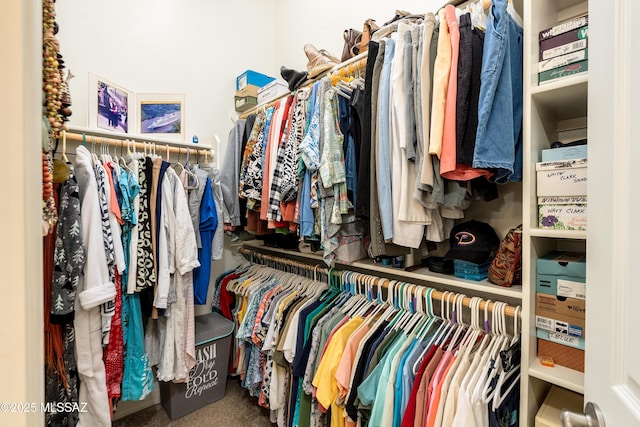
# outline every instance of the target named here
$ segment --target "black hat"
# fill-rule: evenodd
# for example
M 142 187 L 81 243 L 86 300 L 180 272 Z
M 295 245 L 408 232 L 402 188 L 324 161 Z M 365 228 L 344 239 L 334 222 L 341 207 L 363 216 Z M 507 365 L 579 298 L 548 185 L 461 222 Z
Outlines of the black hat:
M 447 253 L 444 258 L 449 259 L 468 261 L 477 264 L 482 264 L 489 261 L 499 246 L 500 241 L 494 229 L 489 224 L 474 220 L 473 220 L 456 225 L 451 231 L 450 236 L 450 249 Z

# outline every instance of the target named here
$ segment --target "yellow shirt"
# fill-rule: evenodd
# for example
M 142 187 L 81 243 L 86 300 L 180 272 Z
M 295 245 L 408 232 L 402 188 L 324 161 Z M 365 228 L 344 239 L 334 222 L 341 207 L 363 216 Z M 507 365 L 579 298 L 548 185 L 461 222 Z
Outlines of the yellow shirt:
M 343 353 L 348 339 L 355 330 L 361 325 L 364 320 L 362 317 L 354 317 L 336 331 L 328 344 L 319 364 L 314 377 L 312 383 L 316 388 L 316 397 L 319 403 L 325 408 L 331 407 L 331 427 L 344 427 L 344 420 L 342 408 L 337 404 L 336 399 L 338 395 L 338 387 L 335 375 L 337 368 Z

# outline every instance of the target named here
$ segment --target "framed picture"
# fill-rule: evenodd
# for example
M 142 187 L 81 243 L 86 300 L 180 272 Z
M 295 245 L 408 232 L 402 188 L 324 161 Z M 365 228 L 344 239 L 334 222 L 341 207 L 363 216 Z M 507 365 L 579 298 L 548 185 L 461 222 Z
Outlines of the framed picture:
M 173 139 L 184 140 L 184 94 L 137 94 L 138 133 L 142 135 L 147 134 L 169 137 Z
M 89 73 L 89 91 L 88 124 L 90 128 L 98 128 L 119 133 L 131 133 L 133 129 L 130 127 L 134 122 L 130 116 L 134 109 L 134 93 L 96 75 Z

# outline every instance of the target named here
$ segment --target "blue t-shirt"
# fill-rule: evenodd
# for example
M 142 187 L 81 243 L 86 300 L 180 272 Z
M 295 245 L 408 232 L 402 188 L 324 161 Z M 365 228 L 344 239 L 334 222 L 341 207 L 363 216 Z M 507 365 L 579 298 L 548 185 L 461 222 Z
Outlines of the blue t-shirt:
M 198 251 L 198 259 L 200 263 L 200 267 L 194 269 L 194 304 L 202 305 L 206 304 L 211 270 L 212 242 L 218 223 L 215 202 L 212 191 L 211 182 L 207 177 L 205 188 L 200 207 L 200 219 L 199 228 L 202 246 Z

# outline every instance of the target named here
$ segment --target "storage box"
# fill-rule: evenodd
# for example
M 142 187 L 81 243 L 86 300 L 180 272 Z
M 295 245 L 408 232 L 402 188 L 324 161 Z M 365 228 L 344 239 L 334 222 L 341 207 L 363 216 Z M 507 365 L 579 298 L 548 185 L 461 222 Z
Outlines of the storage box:
M 538 206 L 539 210 L 538 216 L 539 218 L 538 225 L 540 228 L 551 229 L 581 230 L 587 230 L 587 204 L 543 204 Z
M 583 253 L 554 251 L 536 260 L 536 292 L 556 296 L 580 299 L 585 299 L 586 265 L 586 255 Z
M 561 411 L 564 409 L 578 413 L 583 413 L 583 407 L 584 399 L 583 395 L 576 393 L 558 386 L 552 386 L 543 403 L 537 413 L 535 419 L 535 427 L 562 427 L 561 418 Z
M 240 97 L 236 96 L 235 99 L 235 111 L 240 112 L 246 111 L 258 105 L 257 98 L 248 96 L 244 97 Z
M 262 87 L 258 92 L 258 103 L 261 104 L 267 102 L 276 98 L 289 92 L 287 83 L 281 80 L 275 80 Z
M 539 54 L 539 60 L 541 61 L 546 60 L 573 52 L 588 48 L 588 38 L 584 38 L 586 39 L 575 41 L 570 41 L 563 44 L 558 45 L 554 47 L 549 47 L 545 50 L 541 50 Z M 560 44 L 563 42 L 559 40 Z
M 461 260 L 454 260 L 454 276 L 460 278 L 468 280 L 479 281 L 487 279 L 488 276 L 488 272 L 491 261 L 487 262 L 483 264 L 477 264 Z
M 240 90 L 244 88 L 248 85 L 254 85 L 258 87 L 262 87 L 274 80 L 275 78 L 262 74 L 252 70 L 248 70 L 236 77 L 236 90 Z
M 579 17 L 573 18 L 557 24 L 551 27 L 544 29 L 539 32 L 539 42 L 550 39 L 557 36 L 577 29 L 588 25 L 588 15 L 584 15 Z
M 232 335 L 234 326 L 232 322 L 216 313 L 195 317 L 196 364 L 189 373 L 189 382 L 185 383 L 160 382 L 161 404 L 170 418 L 174 420 L 224 397 L 229 363 L 229 358 Z
M 565 334 L 544 330 L 545 329 L 536 328 L 536 336 L 541 339 L 553 342 L 554 343 L 576 349 L 585 350 L 585 339 L 571 336 Z
M 585 317 L 585 301 L 580 299 L 557 297 L 558 296 L 536 293 L 536 306 L 535 310 L 536 318 L 536 327 L 547 331 L 560 333 L 575 337 L 582 338 L 586 338 Z
M 542 156 L 541 158 L 542 162 L 548 162 L 579 159 L 587 158 L 588 149 L 587 148 L 587 144 L 583 144 L 585 145 L 571 146 L 558 148 L 544 149 L 542 151 Z
M 252 97 L 257 98 L 258 96 L 258 92 L 261 88 L 258 86 L 249 84 L 244 87 L 244 88 L 237 90 L 235 96 L 240 97 Z
M 588 70 L 588 60 L 584 60 L 567 65 L 538 73 L 539 79 L 539 84 L 550 82 L 557 79 L 574 75 L 587 72 Z
M 566 66 L 570 64 L 588 59 L 588 49 L 584 49 L 572 52 L 545 60 L 539 61 L 538 66 L 538 72 L 540 73 L 557 68 Z
M 568 160 L 549 162 L 540 162 L 536 163 L 537 179 L 537 196 L 583 196 L 587 194 L 587 159 L 576 159 L 572 160 Z
M 566 367 L 580 372 L 584 372 L 584 364 L 585 352 L 582 350 L 564 345 L 555 343 L 550 341 L 538 338 L 538 352 L 537 354 L 539 358 L 546 357 L 553 358 L 554 364 Z
M 545 40 L 539 42 L 540 59 L 545 57 L 549 58 L 549 51 L 568 44 L 571 43 L 579 43 L 581 46 L 588 38 L 588 25 L 583 25 L 585 26 L 575 27 L 570 30 L 554 36 Z

